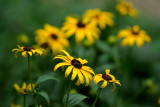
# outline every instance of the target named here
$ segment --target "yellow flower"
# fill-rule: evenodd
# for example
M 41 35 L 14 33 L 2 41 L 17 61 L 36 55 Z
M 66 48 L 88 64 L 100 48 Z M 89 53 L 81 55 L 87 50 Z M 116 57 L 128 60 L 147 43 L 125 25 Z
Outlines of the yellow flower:
M 135 26 L 132 27 L 134 28 L 129 27 L 125 29 L 120 30 L 117 37 L 119 38 L 117 39 L 121 39 L 122 37 L 122 40 L 121 45 L 123 46 L 130 45 L 128 46 L 133 46 L 136 41 L 137 46 L 140 47 L 145 43 L 143 42 L 150 42 L 151 40 L 151 39 L 144 30 L 140 30 L 139 26 L 135 25 Z
M 36 107 L 42 107 L 42 105 L 38 106 Z
M 54 54 L 55 54 L 61 50 L 62 50 L 69 46 L 69 44 L 68 40 L 64 37 L 64 33 L 58 28 L 50 25 L 49 24 L 45 24 L 44 27 L 44 29 L 40 29 L 36 31 L 36 35 L 35 40 L 38 44 L 40 46 L 45 49 L 51 48 L 53 53 Z
M 27 35 L 26 34 L 22 34 L 18 36 L 17 41 L 20 43 L 26 43 L 24 44 L 28 43 L 29 39 Z
M 87 10 L 84 15 L 84 21 L 86 22 L 90 22 L 95 24 L 96 25 L 100 25 L 98 26 L 102 29 L 105 29 L 106 25 L 111 26 L 113 26 L 114 22 L 113 21 L 113 14 L 109 12 L 103 12 L 98 9 L 94 9 L 92 10 Z
M 119 0 L 119 2 L 116 7 L 116 10 L 120 12 L 121 15 L 127 15 L 127 14 L 131 16 L 135 16 L 137 13 L 137 11 L 134 7 L 132 3 L 133 2 L 123 0 Z
M 63 26 L 62 29 L 65 33 L 67 38 L 68 38 L 74 34 L 75 34 L 75 39 L 77 43 L 80 43 L 83 39 L 84 41 L 85 37 L 91 42 L 93 43 L 95 39 L 99 39 L 99 36 L 100 30 L 92 23 L 85 22 L 82 18 L 82 20 L 75 19 L 77 18 L 72 17 L 68 16 L 70 17 L 66 17 L 66 21 L 65 21 Z
M 62 50 L 62 53 L 63 51 L 66 55 L 67 56 L 59 55 L 55 56 L 54 59 L 58 58 L 63 60 L 65 62 L 62 62 L 58 64 L 54 67 L 54 71 L 56 71 L 59 67 L 63 66 L 67 66 L 65 65 L 70 66 L 66 69 L 65 74 L 66 79 L 71 72 L 72 70 L 72 75 L 71 80 L 73 81 L 76 77 L 78 74 L 78 79 L 76 83 L 76 85 L 78 85 L 79 87 L 79 85 L 84 83 L 84 76 L 86 80 L 86 86 L 88 86 L 90 82 L 89 79 L 92 80 L 92 76 L 91 73 L 94 74 L 93 70 L 89 67 L 87 66 L 82 65 L 88 63 L 88 61 L 84 59 L 83 60 L 80 58 L 75 59 L 66 52 L 67 51 Z
M 25 46 L 27 47 L 22 47 L 18 45 L 17 46 L 18 48 L 11 50 L 13 51 L 11 52 L 16 51 L 15 54 L 16 58 L 17 57 L 17 53 L 20 52 L 22 52 L 22 56 L 25 57 L 27 56 L 27 54 L 31 56 L 33 55 L 31 54 L 37 54 L 41 55 L 43 53 L 42 50 L 38 49 L 34 49 L 33 47 L 29 47 Z
M 103 81 L 102 85 L 99 87 L 104 88 L 106 87 L 108 82 L 113 84 L 114 86 L 114 88 L 112 90 L 116 89 L 115 88 L 115 83 L 119 84 L 121 86 L 120 82 L 118 81 L 120 80 L 116 80 L 114 76 L 108 73 L 111 71 L 108 69 L 107 68 L 105 72 L 107 73 L 105 74 L 96 74 L 93 78 L 94 83 L 95 81 L 96 86 L 98 82 Z
M 35 88 L 35 83 L 34 85 L 33 83 L 31 88 L 31 84 L 30 83 L 27 87 L 26 84 L 27 83 L 23 82 L 22 87 L 21 89 L 17 84 L 16 82 L 14 85 L 13 85 L 17 92 L 21 94 L 28 94 L 28 92 L 32 92 L 32 88 L 34 88 Z
M 11 103 L 11 107 L 21 107 L 23 106 L 12 104 Z

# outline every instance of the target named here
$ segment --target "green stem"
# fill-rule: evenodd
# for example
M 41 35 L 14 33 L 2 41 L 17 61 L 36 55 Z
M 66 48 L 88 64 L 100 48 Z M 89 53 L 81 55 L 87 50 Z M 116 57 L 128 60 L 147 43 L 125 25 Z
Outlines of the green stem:
M 28 71 L 29 81 L 31 85 L 31 89 L 32 87 L 32 76 L 30 64 L 30 57 L 28 53 Z
M 95 105 L 99 97 L 100 91 L 101 93 L 102 88 L 99 88 L 97 91 L 97 95 L 91 107 L 95 107 Z
M 23 101 L 24 99 L 23 103 L 23 107 L 25 107 L 26 100 L 26 96 L 24 94 L 23 98 L 24 97 Z
M 70 88 L 71 90 L 71 85 L 72 81 L 70 79 L 68 90 L 67 94 L 66 107 L 68 107 L 69 96 Z
M 35 107 L 37 107 L 36 99 L 36 95 L 32 96 L 34 97 L 34 103 Z

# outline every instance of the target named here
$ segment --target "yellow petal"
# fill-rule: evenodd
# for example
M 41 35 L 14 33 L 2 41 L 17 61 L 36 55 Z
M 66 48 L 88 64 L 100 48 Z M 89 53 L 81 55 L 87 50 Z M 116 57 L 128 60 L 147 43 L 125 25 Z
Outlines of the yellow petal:
M 81 84 L 81 83 L 82 82 L 78 79 L 76 83 L 74 84 L 78 86 Z
M 26 84 L 27 83 L 23 82 L 22 89 L 26 89 Z
M 70 56 L 69 53 L 64 50 L 60 50 L 64 53 L 65 53 L 70 60 L 73 60 L 73 57 Z
M 26 51 L 24 51 L 23 53 L 22 51 L 22 56 L 24 57 L 28 56 L 26 54 Z
M 106 75 L 108 75 L 110 71 L 110 69 L 106 69 L 105 73 L 106 71 Z
M 58 58 L 63 60 L 67 62 L 70 60 L 65 56 L 61 55 L 58 55 L 54 57 L 53 60 Z
M 78 30 L 80 31 L 76 32 L 75 37 L 77 43 L 79 43 L 84 39 L 85 35 L 82 30 Z
M 32 56 L 32 52 L 26 52 L 31 56 Z
M 78 77 L 82 84 L 84 83 L 84 79 L 82 74 L 78 68 Z
M 66 79 L 72 70 L 74 68 L 72 67 L 74 66 L 70 66 L 66 69 L 65 74 Z
M 94 83 L 95 81 L 95 85 L 99 82 L 105 80 L 102 78 L 102 74 L 96 74 L 93 78 Z
M 71 80 L 73 81 L 77 75 L 78 73 L 78 69 L 77 68 L 73 68 Z
M 105 79 L 103 83 L 103 84 L 99 87 L 104 88 L 107 86 L 107 81 Z
M 90 82 L 89 81 L 89 77 L 92 81 L 92 77 L 91 74 L 83 70 L 81 70 L 81 71 L 84 76 L 86 80 L 86 85 L 84 86 L 88 86 Z
M 67 65 L 71 65 L 69 63 L 63 62 L 62 63 L 58 63 L 54 68 L 54 71 L 56 71 L 59 67 Z
M 81 64 L 84 64 L 89 62 L 85 59 L 81 60 L 83 59 L 80 58 L 75 59 L 81 62 Z
M 89 67 L 87 66 L 82 66 L 82 68 L 80 68 L 91 73 L 95 75 L 94 71 Z

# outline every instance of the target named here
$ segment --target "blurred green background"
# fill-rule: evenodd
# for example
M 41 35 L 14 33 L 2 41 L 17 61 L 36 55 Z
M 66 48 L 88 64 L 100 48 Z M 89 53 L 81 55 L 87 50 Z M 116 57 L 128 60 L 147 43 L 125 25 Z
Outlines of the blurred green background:
M 29 39 L 29 45 L 34 45 L 35 30 L 43 27 L 43 25 L 47 23 L 59 27 L 61 27 L 65 17 L 70 15 L 75 16 L 79 16 L 85 12 L 85 10 L 90 9 L 99 8 L 104 11 L 114 12 L 115 16 L 115 26 L 102 31 L 101 39 L 97 41 L 94 45 L 90 47 L 86 47 L 82 45 L 76 45 L 75 50 L 69 49 L 73 56 L 85 58 L 89 61 L 88 65 L 92 67 L 96 73 L 103 73 L 107 68 L 111 69 L 111 74 L 115 75 L 116 79 L 120 80 L 122 87 L 117 86 L 117 89 L 113 92 L 111 92 L 112 86 L 108 86 L 103 90 L 97 103 L 98 107 L 154 107 L 158 106 L 158 98 L 160 95 L 160 48 L 160 29 L 159 13 L 158 15 L 159 9 L 157 5 L 151 5 L 151 3 L 147 2 L 143 2 L 143 6 L 140 5 L 141 2 L 137 0 L 133 1 L 135 3 L 135 7 L 139 7 L 139 16 L 135 18 L 132 18 L 128 16 L 123 17 L 118 15 L 118 14 L 115 10 L 116 1 L 112 0 L 42 0 L 0 0 L 0 70 L 0 107 L 10 107 L 11 102 L 21 105 L 23 100 L 21 96 L 17 94 L 13 87 L 14 83 L 22 84 L 23 81 L 27 81 L 27 58 L 23 58 L 20 54 L 16 59 L 11 51 L 18 43 L 17 38 L 20 34 L 24 34 L 28 35 Z M 66 92 L 67 86 L 68 81 L 64 78 L 64 72 L 53 72 L 53 67 L 57 62 L 52 60 L 53 56 L 51 54 L 47 56 L 40 56 L 32 57 L 31 64 L 33 75 L 34 80 L 36 80 L 38 76 L 45 74 L 53 75 L 60 80 L 59 82 L 49 81 L 42 83 L 40 89 L 46 91 L 49 95 L 51 102 L 50 107 L 63 107 L 62 101 L 63 97 Z M 119 41 L 116 45 L 116 52 L 114 51 L 114 47 L 107 43 L 107 38 L 111 35 L 116 35 L 119 30 L 129 25 L 139 25 L 143 29 L 147 31 L 150 36 L 152 40 L 150 44 L 145 44 L 142 48 L 138 48 L 135 46 L 131 48 L 131 52 L 128 56 L 129 47 L 120 48 Z M 83 85 L 77 87 L 72 84 L 72 89 L 77 92 L 85 95 L 90 97 L 81 103 L 76 107 L 89 107 L 93 102 L 96 95 L 96 90 L 99 88 L 92 83 L 88 88 Z M 114 57 L 117 53 L 123 63 L 121 65 L 121 71 L 117 70 L 115 63 Z M 44 99 L 38 96 L 38 104 L 42 104 L 44 107 L 48 106 Z M 26 102 L 30 103 L 32 102 L 32 98 L 28 97 Z M 151 0 L 156 4 L 160 2 L 156 0 Z M 126 57 L 128 58 L 126 62 Z

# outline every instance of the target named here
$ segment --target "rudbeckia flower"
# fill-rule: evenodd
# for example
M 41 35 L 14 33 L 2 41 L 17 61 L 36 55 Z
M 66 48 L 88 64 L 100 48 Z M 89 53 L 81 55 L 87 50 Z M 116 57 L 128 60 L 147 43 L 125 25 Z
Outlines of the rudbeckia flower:
M 77 43 L 80 43 L 83 39 L 84 41 L 85 37 L 91 42 L 93 43 L 95 39 L 99 39 L 99 34 L 100 32 L 98 28 L 92 23 L 85 22 L 82 18 L 82 20 L 76 19 L 78 18 L 70 17 L 71 16 L 67 17 L 66 17 L 65 21 L 66 20 L 63 25 L 62 29 L 65 33 L 67 38 L 68 38 L 73 35 L 75 34 L 75 39 Z
M 140 30 L 139 26 L 135 25 L 135 26 L 132 27 L 134 28 L 129 27 L 125 29 L 120 30 L 117 37 L 119 38 L 117 39 L 121 39 L 122 37 L 122 40 L 121 45 L 123 46 L 130 45 L 128 46 L 133 46 L 135 42 L 139 48 L 140 47 L 145 43 L 143 42 L 148 42 L 148 44 L 151 40 L 151 39 L 144 30 Z
M 96 25 L 100 25 L 98 26 L 102 29 L 105 29 L 106 25 L 111 26 L 113 26 L 114 22 L 113 21 L 113 14 L 109 12 L 103 12 L 98 9 L 94 9 L 92 10 L 87 10 L 84 15 L 83 17 L 85 22 L 90 22 L 95 24 Z
M 34 90 L 35 86 L 33 83 L 31 87 L 31 85 L 30 83 L 27 87 L 26 84 L 27 83 L 23 82 L 22 87 L 21 89 L 17 84 L 16 82 L 14 85 L 13 85 L 17 92 L 21 94 L 29 94 L 27 93 L 32 92 L 32 88 L 33 88 Z
M 111 71 L 108 69 L 107 68 L 105 72 L 107 73 L 105 74 L 96 74 L 93 78 L 94 83 L 95 81 L 96 86 L 98 82 L 103 81 L 102 85 L 99 87 L 104 88 L 106 87 L 108 82 L 113 84 L 114 86 L 114 88 L 112 90 L 116 89 L 115 88 L 115 83 L 119 84 L 121 86 L 120 82 L 118 81 L 120 80 L 116 80 L 114 76 L 108 73 Z
M 21 107 L 23 106 L 12 104 L 11 103 L 11 107 Z
M 59 63 L 54 67 L 54 71 L 56 71 L 59 67 L 64 66 L 68 66 L 68 67 L 65 72 L 65 77 L 67 78 L 68 76 L 71 72 L 72 70 L 72 74 L 71 78 L 72 82 L 76 77 L 77 75 L 78 77 L 78 81 L 77 79 L 76 85 L 79 86 L 79 85 L 84 83 L 84 76 L 86 80 L 86 86 L 88 86 L 90 82 L 89 79 L 92 80 L 92 75 L 90 74 L 95 74 L 91 68 L 87 66 L 84 66 L 84 64 L 88 63 L 88 61 L 84 59 L 83 60 L 80 58 L 78 58 L 76 59 L 69 55 L 70 54 L 63 50 L 62 51 L 62 52 L 66 54 L 66 56 L 60 55 L 55 56 L 54 59 L 58 58 L 63 60 L 64 62 Z
M 120 12 L 121 15 L 127 15 L 127 14 L 131 16 L 135 16 L 137 13 L 137 11 L 134 7 L 132 3 L 133 2 L 122 0 L 120 0 L 116 7 L 116 10 Z
M 64 37 L 64 33 L 58 28 L 50 25 L 49 24 L 45 24 L 44 27 L 44 29 L 40 29 L 36 31 L 36 35 L 35 40 L 40 47 L 46 49 L 47 49 L 51 48 L 53 53 L 54 54 L 55 54 L 61 50 L 62 50 L 69 46 L 69 44 L 68 40 Z
M 16 51 L 15 54 L 16 58 L 17 57 L 17 53 L 20 52 L 22 52 L 22 56 L 25 57 L 27 56 L 27 54 L 31 56 L 33 55 L 31 54 L 37 54 L 41 55 L 42 54 L 42 50 L 38 49 L 34 49 L 33 47 L 27 47 L 29 46 L 23 47 L 22 47 L 18 45 L 17 44 L 18 50 L 17 48 L 12 50 L 13 51 L 11 52 Z

